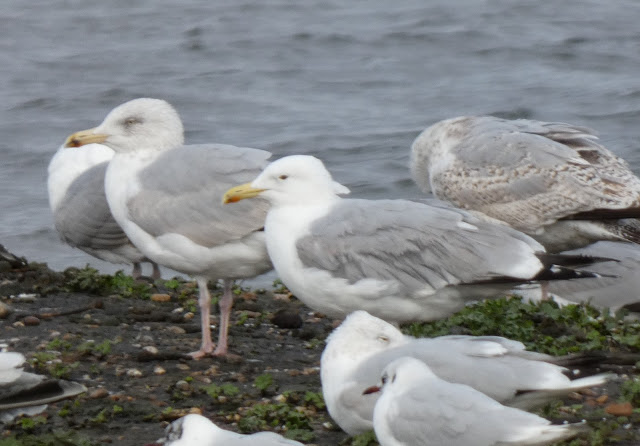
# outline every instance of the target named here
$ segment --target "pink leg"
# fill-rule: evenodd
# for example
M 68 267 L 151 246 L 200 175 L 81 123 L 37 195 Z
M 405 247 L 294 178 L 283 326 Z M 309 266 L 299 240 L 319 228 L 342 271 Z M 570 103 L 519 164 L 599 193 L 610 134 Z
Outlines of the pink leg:
M 200 350 L 189 354 L 195 359 L 199 359 L 212 352 L 214 347 L 211 337 L 210 320 L 210 309 L 211 297 L 207 285 L 207 280 L 198 278 L 197 280 L 199 291 L 199 303 L 201 315 L 201 323 L 202 341 Z
M 154 280 L 161 279 L 161 272 L 158 265 L 154 262 L 151 262 L 151 264 L 153 268 L 152 277 Z
M 543 301 L 550 300 L 550 298 L 548 290 L 549 286 L 549 282 L 545 280 L 540 282 L 541 296 L 541 300 Z
M 131 275 L 134 279 L 138 279 L 141 275 L 141 266 L 139 262 L 134 262 L 133 265 L 133 267 Z
M 228 334 L 231 310 L 233 305 L 233 296 L 232 291 L 233 281 L 228 279 L 224 279 L 223 284 L 224 290 L 219 302 L 220 314 L 220 320 L 218 344 L 213 354 L 215 356 L 225 356 L 228 352 Z

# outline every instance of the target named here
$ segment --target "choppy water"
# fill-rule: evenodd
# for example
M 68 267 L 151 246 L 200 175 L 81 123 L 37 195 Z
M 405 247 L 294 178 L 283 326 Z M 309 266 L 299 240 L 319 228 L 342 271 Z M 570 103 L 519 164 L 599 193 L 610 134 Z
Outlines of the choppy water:
M 46 168 L 52 154 L 69 133 L 97 125 L 111 108 L 132 98 L 144 96 L 163 98 L 175 105 L 185 122 L 187 143 L 220 142 L 263 148 L 280 155 L 309 152 L 322 158 L 340 182 L 348 185 L 356 196 L 397 197 L 418 195 L 407 170 L 409 145 L 422 128 L 438 120 L 464 114 L 485 114 L 573 122 L 597 129 L 603 141 L 640 171 L 639 133 L 640 103 L 640 3 L 634 0 L 602 1 L 566 0 L 562 2 L 451 0 L 375 1 L 185 0 L 178 2 L 154 0 L 124 1 L 74 0 L 58 1 L 3 2 L 0 8 L 0 228 L 0 243 L 31 260 L 47 261 L 54 268 L 91 263 L 108 272 L 117 269 L 62 244 L 53 228 L 46 195 Z

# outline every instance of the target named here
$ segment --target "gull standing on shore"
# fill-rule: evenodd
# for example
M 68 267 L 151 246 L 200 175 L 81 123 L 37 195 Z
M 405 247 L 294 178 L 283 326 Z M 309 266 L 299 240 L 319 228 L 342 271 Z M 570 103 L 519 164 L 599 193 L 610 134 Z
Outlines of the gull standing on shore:
M 90 144 L 82 148 L 61 146 L 51 160 L 48 167 L 48 191 L 50 207 L 53 214 L 55 227 L 61 238 L 64 242 L 102 260 L 118 264 L 133 264 L 132 277 L 137 278 L 141 276 L 140 262 L 150 262 L 153 268 L 152 277 L 159 280 L 161 274 L 157 264 L 148 260 L 131 242 L 111 214 L 104 190 L 104 180 L 108 163 L 113 157 L 114 151 L 108 147 L 100 144 Z
M 280 279 L 298 298 L 312 308 L 333 317 L 343 317 L 353 311 L 364 310 L 385 320 L 399 322 L 444 318 L 462 308 L 466 302 L 486 297 L 496 297 L 521 283 L 533 280 L 588 276 L 592 275 L 553 265 L 569 259 L 561 256 L 547 256 L 542 246 L 532 238 L 503 224 L 477 218 L 467 212 L 444 205 L 436 206 L 404 200 L 378 200 L 342 199 L 337 195 L 348 192 L 347 188 L 335 182 L 320 160 L 311 156 L 298 155 L 282 158 L 270 164 L 253 182 L 233 188 L 226 192 L 224 201 L 230 203 L 257 196 L 263 197 L 271 203 L 265 224 L 268 251 Z
M 98 127 L 73 134 L 67 139 L 66 146 L 82 146 L 92 143 L 101 143 L 116 151 L 106 171 L 105 191 L 112 214 L 134 244 L 151 260 L 194 277 L 198 283 L 202 331 L 202 342 L 199 350 L 190 354 L 196 359 L 208 354 L 224 355 L 228 353 L 228 326 L 233 300 L 232 287 L 234 279 L 250 278 L 272 269 L 265 245 L 263 227 L 268 204 L 263 200 L 255 206 L 248 205 L 236 208 L 221 206 L 220 197 L 232 184 L 255 177 L 264 166 L 271 154 L 261 150 L 218 144 L 184 146 L 183 125 L 175 109 L 164 100 L 141 98 L 124 103 L 112 110 Z M 210 294 L 207 287 L 208 279 L 223 279 L 224 289 L 220 302 L 220 322 L 218 343 L 214 351 L 210 330 Z

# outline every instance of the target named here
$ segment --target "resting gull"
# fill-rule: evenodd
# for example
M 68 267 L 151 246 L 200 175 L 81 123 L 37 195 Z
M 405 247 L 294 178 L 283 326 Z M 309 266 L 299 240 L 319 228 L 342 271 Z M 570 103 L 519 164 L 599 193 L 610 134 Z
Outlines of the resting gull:
M 564 123 L 523 120 L 507 120 L 489 116 L 453 118 L 436 123 L 421 133 L 413 143 L 411 153 L 411 170 L 415 181 L 421 189 L 464 209 L 480 211 L 534 237 L 552 253 L 582 247 L 599 240 L 608 240 L 640 242 L 640 223 L 636 218 L 640 216 L 640 179 L 633 174 L 626 162 L 598 143 L 592 131 L 586 128 Z
M 98 127 L 73 134 L 67 140 L 66 146 L 81 146 L 92 143 L 103 143 L 116 152 L 106 171 L 105 191 L 112 214 L 130 239 L 146 256 L 159 264 L 195 277 L 199 286 L 202 333 L 202 347 L 191 355 L 196 358 L 209 354 L 226 355 L 228 351 L 228 326 L 233 299 L 232 288 L 234 279 L 253 277 L 272 269 L 266 250 L 263 228 L 267 207 L 267 201 L 235 208 L 221 206 L 220 198 L 225 190 L 234 183 L 255 177 L 272 154 L 261 150 L 217 144 L 183 146 L 183 124 L 173 107 L 163 100 L 143 98 L 127 102 L 113 109 Z M 210 294 L 207 287 L 207 279 L 224 279 L 224 291 L 219 303 L 220 309 L 219 339 L 215 351 L 210 332 Z
M 14 352 L 0 352 L 0 422 L 5 423 L 20 415 L 34 415 L 40 413 L 46 409 L 46 404 L 73 397 L 87 390 L 83 385 L 68 381 L 49 378 L 44 376 L 26 372 L 22 368 L 26 358 L 21 354 Z
M 375 393 L 363 395 L 363 391 L 379 378 L 384 368 L 394 360 L 406 356 L 413 357 L 427 364 L 437 376 L 447 381 L 465 384 L 506 405 L 526 410 L 540 406 L 578 390 L 603 384 L 614 375 L 606 374 L 571 380 L 565 374 L 568 370 L 552 362 L 563 362 L 568 357 L 555 357 L 526 350 L 522 343 L 504 338 L 491 336 L 447 336 L 418 339 L 403 335 L 396 327 L 363 311 L 358 311 L 349 315 L 339 327 L 330 334 L 321 359 L 321 377 L 324 399 L 331 416 L 343 430 L 353 436 L 372 429 L 374 407 L 379 395 Z
M 584 423 L 553 425 L 547 420 L 536 415 L 515 408 L 504 406 L 486 395 L 464 384 L 451 383 L 437 377 L 425 363 L 410 357 L 404 357 L 395 360 L 386 367 L 381 378 L 381 386 L 373 386 L 365 391 L 369 393 L 383 391 L 375 406 L 373 422 L 376 435 L 381 446 L 416 446 L 420 445 L 441 446 L 542 446 L 571 438 L 589 429 Z
M 141 274 L 140 262 L 148 260 L 131 242 L 110 213 L 104 189 L 104 179 L 108 163 L 114 155 L 113 150 L 106 146 L 98 144 L 90 144 L 82 148 L 72 147 L 60 147 L 51 160 L 48 169 L 48 184 L 49 202 L 54 218 L 55 228 L 64 242 L 102 260 L 114 263 L 133 264 L 132 276 L 137 279 Z M 157 279 L 161 276 L 158 265 L 151 261 L 153 268 L 152 278 Z
M 361 309 L 389 321 L 433 320 L 445 317 L 462 308 L 466 302 L 484 297 L 494 297 L 520 283 L 541 278 L 572 277 L 585 274 L 563 268 L 552 268 L 551 263 L 563 260 L 558 256 L 547 257 L 541 245 L 530 237 L 503 224 L 477 218 L 467 212 L 444 205 L 437 206 L 403 200 L 382 200 L 342 199 L 338 195 L 349 190 L 334 181 L 320 160 L 312 156 L 296 155 L 286 157 L 272 163 L 251 183 L 232 188 L 225 194 L 224 202 L 233 202 L 257 196 L 265 197 L 271 204 L 265 224 L 268 251 L 278 275 L 286 286 L 307 305 L 332 317 L 343 317 L 353 311 Z
M 287 439 L 276 433 L 272 432 L 261 432 L 249 435 L 245 435 L 222 429 L 205 417 L 197 414 L 189 414 L 171 423 L 166 429 L 165 437 L 156 443 L 146 446 L 217 446 L 249 446 L 253 445 L 268 446 L 303 446 L 302 443 Z

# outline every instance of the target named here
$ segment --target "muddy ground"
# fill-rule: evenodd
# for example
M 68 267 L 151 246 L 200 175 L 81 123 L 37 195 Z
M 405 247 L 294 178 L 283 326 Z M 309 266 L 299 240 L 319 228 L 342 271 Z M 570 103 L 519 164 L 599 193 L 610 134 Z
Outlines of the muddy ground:
M 166 423 L 191 411 L 206 415 L 224 428 L 246 432 L 270 429 L 285 432 L 305 443 L 322 445 L 351 444 L 351 440 L 332 423 L 322 403 L 318 360 L 334 322 L 310 310 L 278 286 L 268 290 L 238 290 L 232 319 L 230 357 L 191 360 L 184 353 L 198 349 L 200 338 L 199 317 L 195 284 L 181 280 L 153 281 L 147 277 L 136 282 L 124 275 L 102 276 L 90 269 L 55 272 L 40 264 L 29 264 L 6 253 L 0 259 L 0 300 L 11 309 L 0 321 L 0 343 L 7 344 L 10 350 L 23 352 L 29 358 L 32 369 L 41 373 L 82 382 L 88 389 L 87 393 L 73 400 L 51 404 L 44 414 L 5 425 L 0 437 L 0 445 L 94 445 L 116 443 L 123 446 L 144 445 L 162 437 Z M 571 421 L 578 421 L 584 414 L 573 409 L 578 404 L 593 407 L 592 419 L 596 424 L 601 416 L 615 425 L 604 428 L 600 440 L 590 438 L 574 444 L 640 444 L 638 426 L 639 411 L 633 402 L 628 414 L 607 414 L 612 401 L 620 399 L 621 387 L 639 371 L 631 364 L 609 366 L 623 376 L 603 390 L 576 396 L 546 411 L 552 418 L 562 414 Z M 367 445 L 366 439 L 359 439 L 355 444 Z

